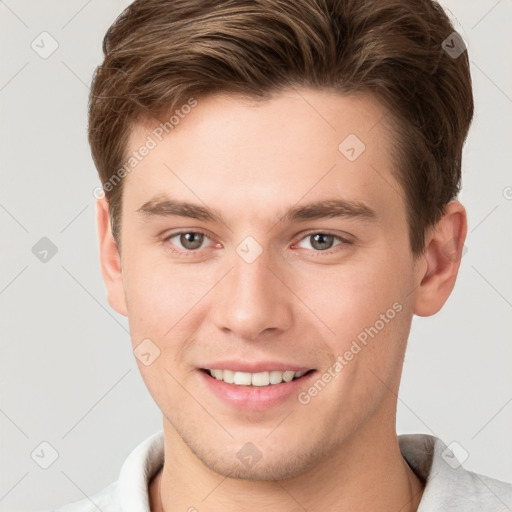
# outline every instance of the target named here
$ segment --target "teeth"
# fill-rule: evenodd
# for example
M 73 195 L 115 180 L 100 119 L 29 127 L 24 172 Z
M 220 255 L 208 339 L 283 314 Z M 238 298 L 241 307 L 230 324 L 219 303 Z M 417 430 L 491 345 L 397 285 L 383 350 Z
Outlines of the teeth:
M 234 372 L 230 370 L 226 370 L 222 371 L 223 370 L 218 370 L 221 374 L 220 378 L 225 382 L 228 383 L 234 383 Z
M 307 371 L 267 371 L 255 373 L 241 372 L 229 370 L 211 369 L 209 372 L 211 376 L 218 380 L 222 380 L 227 383 L 245 386 L 255 386 L 259 387 L 278 384 L 285 382 L 289 382 L 304 375 Z
M 242 372 L 235 372 L 234 375 L 234 384 L 239 385 L 244 385 L 248 386 L 251 385 L 251 375 L 250 373 Z M 223 373 L 223 370 L 217 370 L 219 371 Z
M 270 384 L 278 384 L 282 382 L 283 372 L 279 371 L 270 371 L 269 374 L 270 380 Z
M 261 372 L 252 374 L 251 381 L 252 385 L 255 386 L 265 386 L 269 385 L 270 381 L 269 372 L 267 371 L 265 372 Z
M 213 369 L 215 370 L 211 370 L 211 372 L 212 376 L 219 380 L 223 380 L 223 370 Z
M 293 380 L 295 372 L 291 371 L 287 371 L 283 372 L 283 379 L 285 382 L 289 382 Z

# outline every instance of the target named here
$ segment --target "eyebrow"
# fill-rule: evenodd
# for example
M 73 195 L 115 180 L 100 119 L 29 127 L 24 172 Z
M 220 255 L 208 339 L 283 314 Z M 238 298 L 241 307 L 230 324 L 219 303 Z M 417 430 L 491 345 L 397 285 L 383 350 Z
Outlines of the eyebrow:
M 284 221 L 289 223 L 338 217 L 353 218 L 359 218 L 363 220 L 374 221 L 378 218 L 376 212 L 368 206 L 361 202 L 342 199 L 328 199 L 291 207 L 280 217 L 280 221 Z M 225 223 L 220 213 L 208 207 L 184 201 L 175 200 L 165 195 L 159 195 L 144 203 L 136 212 L 148 217 L 169 216 L 178 216 L 210 222 Z

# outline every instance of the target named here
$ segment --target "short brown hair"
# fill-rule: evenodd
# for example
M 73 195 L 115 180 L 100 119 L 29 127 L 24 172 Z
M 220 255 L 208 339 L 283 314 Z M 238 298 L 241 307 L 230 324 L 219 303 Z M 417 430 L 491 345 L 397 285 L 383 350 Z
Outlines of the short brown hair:
M 112 187 L 112 179 L 125 160 L 128 138 L 135 123 L 148 116 L 160 121 L 191 99 L 221 92 L 235 93 L 261 100 L 288 87 L 302 86 L 336 91 L 342 94 L 367 92 L 379 98 L 388 110 L 396 137 L 396 176 L 405 195 L 411 250 L 416 256 L 424 251 L 425 231 L 439 220 L 447 203 L 457 196 L 460 188 L 462 148 L 473 116 L 473 99 L 467 51 L 456 56 L 446 51 L 446 41 L 453 43 L 454 28 L 444 11 L 435 1 L 427 0 L 135 0 L 116 20 L 106 33 L 103 43 L 104 61 L 94 74 L 89 103 L 89 140 L 93 157 L 108 201 L 114 237 L 119 247 L 122 182 Z

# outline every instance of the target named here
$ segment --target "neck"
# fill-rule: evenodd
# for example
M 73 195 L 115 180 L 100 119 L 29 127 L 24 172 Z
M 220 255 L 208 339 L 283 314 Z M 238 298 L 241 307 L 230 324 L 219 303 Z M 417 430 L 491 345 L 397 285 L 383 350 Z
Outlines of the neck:
M 304 474 L 291 479 L 276 481 L 253 481 L 230 478 L 211 471 L 199 461 L 183 442 L 169 423 L 164 423 L 165 450 L 166 456 L 164 466 L 150 484 L 150 504 L 152 512 L 169 512 L 173 510 L 202 510 L 206 508 L 211 512 L 254 512 L 272 509 L 282 512 L 297 511 L 297 505 L 308 511 L 325 510 L 336 510 L 365 511 L 369 509 L 375 512 L 394 510 L 409 512 L 417 510 L 425 484 L 410 468 L 400 453 L 396 432 L 392 429 L 383 431 L 381 422 L 377 431 L 369 425 L 347 440 L 327 459 Z

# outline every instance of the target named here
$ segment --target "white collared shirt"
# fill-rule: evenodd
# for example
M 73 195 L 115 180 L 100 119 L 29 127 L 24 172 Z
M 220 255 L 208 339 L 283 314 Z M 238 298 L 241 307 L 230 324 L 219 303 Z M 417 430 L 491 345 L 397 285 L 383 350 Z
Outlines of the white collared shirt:
M 494 479 L 465 470 L 453 454 L 439 438 L 424 434 L 398 435 L 399 445 L 402 455 L 414 472 L 427 483 L 417 512 L 451 512 L 455 511 L 468 512 L 512 512 L 512 484 Z M 163 432 L 160 431 L 139 444 L 128 457 L 121 468 L 119 479 L 89 498 L 60 507 L 53 512 L 95 512 L 99 510 L 103 512 L 150 512 L 149 504 L 148 485 L 152 478 L 163 467 L 164 457 L 164 445 Z

